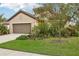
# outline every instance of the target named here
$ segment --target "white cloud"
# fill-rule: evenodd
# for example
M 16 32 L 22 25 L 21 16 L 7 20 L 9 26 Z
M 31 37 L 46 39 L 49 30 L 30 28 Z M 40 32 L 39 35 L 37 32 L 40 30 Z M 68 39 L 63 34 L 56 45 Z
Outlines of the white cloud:
M 0 5 L 0 7 L 6 7 L 14 10 L 15 11 L 19 10 L 22 6 L 21 4 L 11 3 L 4 3 Z
M 15 11 L 19 10 L 20 9 L 27 8 L 28 7 L 34 9 L 32 8 L 36 8 L 40 6 L 41 6 L 41 5 L 33 3 L 32 4 L 26 3 L 2 3 L 0 6 L 1 7 L 6 7 L 14 10 Z
M 31 7 L 36 8 L 42 6 L 42 5 L 37 4 L 33 3 L 31 4 L 26 4 L 29 6 L 33 6 Z

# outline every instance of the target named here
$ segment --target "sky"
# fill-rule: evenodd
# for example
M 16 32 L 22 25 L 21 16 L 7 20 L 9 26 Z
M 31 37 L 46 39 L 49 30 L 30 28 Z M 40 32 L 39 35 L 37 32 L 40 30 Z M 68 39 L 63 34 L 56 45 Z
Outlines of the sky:
M 40 7 L 41 5 L 34 3 L 29 3 L 31 4 L 27 3 L 0 3 L 0 15 L 2 15 L 7 19 L 8 19 L 12 16 L 17 12 L 20 10 L 23 10 L 29 13 L 34 14 L 33 9 L 34 8 Z

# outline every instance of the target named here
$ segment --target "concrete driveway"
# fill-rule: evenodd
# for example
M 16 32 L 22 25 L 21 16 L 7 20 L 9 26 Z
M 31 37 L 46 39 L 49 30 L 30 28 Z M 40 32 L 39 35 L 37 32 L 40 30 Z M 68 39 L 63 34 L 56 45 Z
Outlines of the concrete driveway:
M 23 34 L 7 34 L 9 35 L 4 35 L 0 36 L 0 43 L 4 43 L 9 41 L 14 40 L 21 35 Z

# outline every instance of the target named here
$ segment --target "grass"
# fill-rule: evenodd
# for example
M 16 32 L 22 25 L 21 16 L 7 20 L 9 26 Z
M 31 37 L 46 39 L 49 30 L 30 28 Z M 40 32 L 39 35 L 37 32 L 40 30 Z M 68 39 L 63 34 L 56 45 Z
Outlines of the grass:
M 79 56 L 79 38 L 77 37 L 72 37 L 70 38 L 60 38 L 62 39 L 56 38 L 50 38 L 43 40 L 15 40 L 11 41 L 1 44 L 0 43 L 0 48 L 5 48 L 15 50 L 27 52 L 30 52 L 35 53 L 48 55 L 57 56 Z

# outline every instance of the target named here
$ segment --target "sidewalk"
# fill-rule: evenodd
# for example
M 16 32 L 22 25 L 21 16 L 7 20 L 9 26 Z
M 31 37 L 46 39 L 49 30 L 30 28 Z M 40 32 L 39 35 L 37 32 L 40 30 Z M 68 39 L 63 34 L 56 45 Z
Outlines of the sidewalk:
M 46 55 L 42 55 L 33 53 L 23 52 L 17 51 L 6 49 L 0 48 L 0 56 L 44 56 Z

